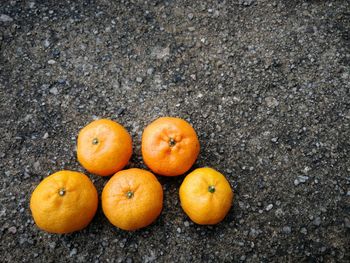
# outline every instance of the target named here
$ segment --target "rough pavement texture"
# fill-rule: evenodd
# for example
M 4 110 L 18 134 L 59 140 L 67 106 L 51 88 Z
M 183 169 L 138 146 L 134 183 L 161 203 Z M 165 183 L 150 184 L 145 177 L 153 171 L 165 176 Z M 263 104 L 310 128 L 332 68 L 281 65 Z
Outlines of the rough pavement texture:
M 244 0 L 200 2 L 187 0 L 141 1 L 15 1 L 0 1 L 1 56 L 0 91 L 1 172 L 0 213 L 1 261 L 82 262 L 269 262 L 349 262 L 350 192 L 349 124 L 350 120 L 350 1 L 294 1 Z M 140 138 L 144 127 L 158 116 L 178 116 L 189 120 L 198 132 L 202 148 L 195 167 L 212 166 L 226 175 L 235 191 L 235 201 L 227 218 L 219 225 L 209 227 L 194 225 L 179 207 L 178 190 L 183 178 L 159 178 L 165 190 L 165 207 L 160 217 L 153 225 L 133 233 L 118 230 L 107 221 L 100 208 L 92 223 L 84 231 L 62 236 L 42 232 L 34 225 L 29 209 L 30 193 L 44 177 L 60 169 L 85 170 L 76 161 L 75 147 L 78 130 L 95 118 L 110 118 L 123 124 L 134 137 L 134 154 L 128 167 L 144 167 L 140 152 Z M 89 174 L 100 192 L 108 179 Z

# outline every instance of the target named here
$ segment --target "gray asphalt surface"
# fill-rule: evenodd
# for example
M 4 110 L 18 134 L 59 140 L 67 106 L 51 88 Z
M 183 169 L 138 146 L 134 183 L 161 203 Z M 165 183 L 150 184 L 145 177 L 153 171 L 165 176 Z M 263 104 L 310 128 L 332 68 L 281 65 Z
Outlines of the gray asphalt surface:
M 218 1 L 92 1 L 13 1 L 0 2 L 0 121 L 0 172 L 0 253 L 2 262 L 287 262 L 349 262 L 350 194 L 350 90 L 350 1 L 288 1 L 248 0 Z M 226 175 L 235 192 L 235 201 L 229 214 L 221 224 L 209 227 L 194 225 L 179 207 L 178 189 L 184 177 L 172 178 L 158 177 L 163 186 L 165 195 L 164 210 L 155 223 L 140 231 L 126 232 L 113 227 L 104 216 L 100 208 L 91 224 L 84 231 L 62 236 L 42 232 L 34 225 L 29 208 L 30 194 L 39 182 L 49 174 L 62 169 L 82 171 L 89 175 L 100 193 L 107 179 L 87 173 L 77 162 L 75 150 L 77 132 L 95 118 L 109 118 L 117 121 L 127 128 L 134 140 L 134 154 L 128 166 L 144 168 L 140 151 L 141 134 L 145 126 L 158 117 L 167 115 L 182 117 L 190 122 L 198 133 L 201 144 L 201 153 L 194 167 L 211 166 Z

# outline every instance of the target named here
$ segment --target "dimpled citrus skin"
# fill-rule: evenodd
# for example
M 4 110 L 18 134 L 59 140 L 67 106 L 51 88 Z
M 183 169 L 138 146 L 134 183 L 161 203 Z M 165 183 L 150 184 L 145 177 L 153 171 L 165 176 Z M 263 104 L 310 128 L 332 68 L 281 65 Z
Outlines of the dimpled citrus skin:
M 35 223 L 39 228 L 48 232 L 61 234 L 68 233 L 80 230 L 86 227 L 93 218 L 96 212 L 98 204 L 98 196 L 97 191 L 90 179 L 85 175 L 81 173 L 72 171 L 59 171 L 45 178 L 35 189 L 32 194 L 30 202 L 30 207 Z
M 121 171 L 112 176 L 105 186 L 102 193 L 102 207 L 105 215 L 112 224 L 124 230 L 132 231 L 150 225 L 160 215 L 163 205 L 163 190 L 161 185 L 157 179 L 152 173 L 141 169 L 134 168 Z
M 219 172 L 211 168 L 206 167 L 204 168 L 199 168 L 187 175 L 180 187 L 180 201 L 183 209 L 193 222 L 202 225 L 209 225 L 216 224 L 222 221 L 230 209 L 233 199 L 233 192 L 226 178 Z M 214 192 L 209 192 L 211 186 L 211 190 Z
M 126 166 L 132 154 L 132 141 L 131 137 L 125 128 L 116 122 L 106 119 L 101 119 L 92 122 L 83 128 L 79 133 L 77 143 L 77 154 L 78 160 L 83 167 L 90 172 L 102 176 L 106 176 L 111 175 L 120 170 L 125 166 Z
M 195 131 L 189 123 L 182 119 L 171 117 L 161 117 L 147 126 L 144 131 L 142 137 L 142 154 L 145 164 L 156 174 L 167 176 L 177 176 L 183 174 L 191 168 L 198 156 L 200 149 L 200 145 Z

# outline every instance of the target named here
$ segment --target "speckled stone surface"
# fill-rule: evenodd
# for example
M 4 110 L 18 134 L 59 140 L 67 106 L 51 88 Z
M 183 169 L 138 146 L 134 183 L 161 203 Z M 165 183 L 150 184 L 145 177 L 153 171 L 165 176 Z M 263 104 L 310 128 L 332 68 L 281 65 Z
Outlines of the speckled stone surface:
M 205 1 L 176 0 L 160 1 L 0 1 L 0 130 L 1 134 L 0 147 L 0 256 L 4 262 L 349 262 L 350 194 L 350 84 L 350 3 L 346 1 L 275 1 L 261 0 Z M 135 232 L 124 232 L 112 226 L 99 209 L 92 223 L 84 231 L 62 236 L 42 232 L 34 225 L 29 208 L 30 194 L 39 182 L 49 174 L 62 169 L 82 171 L 91 177 L 100 193 L 108 179 L 89 174 L 77 163 L 75 149 L 77 132 L 95 118 L 110 118 L 124 125 L 133 136 L 134 153 L 128 167 L 144 167 L 140 151 L 141 134 L 145 126 L 159 116 L 177 116 L 188 120 L 197 131 L 201 144 L 201 153 L 194 167 L 211 166 L 226 175 L 235 192 L 233 207 L 223 222 L 215 226 L 197 226 L 182 212 L 177 192 L 184 177 L 172 178 L 158 177 L 163 186 L 165 195 L 163 213 L 153 225 Z

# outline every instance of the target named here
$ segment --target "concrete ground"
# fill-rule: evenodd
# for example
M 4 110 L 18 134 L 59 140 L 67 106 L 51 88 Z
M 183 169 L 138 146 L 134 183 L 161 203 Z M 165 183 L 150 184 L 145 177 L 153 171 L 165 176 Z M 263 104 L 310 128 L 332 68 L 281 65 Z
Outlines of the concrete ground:
M 350 5 L 349 1 L 221 0 L 217 1 L 165 0 L 125 0 L 35 1 L 3 0 L 0 4 L 0 30 L 1 40 L 0 69 L 0 133 L 0 171 L 0 253 L 2 262 L 322 262 L 350 262 L 350 192 Z M 201 144 L 201 153 L 194 167 L 211 166 L 226 175 L 235 192 L 235 201 L 226 219 L 216 226 L 197 226 L 180 209 L 178 190 L 183 178 L 159 178 L 165 191 L 164 210 L 156 222 L 147 228 L 134 232 L 125 232 L 111 226 L 100 209 L 92 222 L 84 231 L 62 236 L 42 232 L 35 226 L 29 210 L 30 194 L 39 182 L 49 174 L 62 169 L 83 171 L 93 180 L 100 193 L 108 179 L 87 173 L 77 162 L 75 148 L 77 131 L 95 118 L 110 118 L 119 122 L 127 128 L 134 140 L 134 154 L 128 167 L 144 167 L 140 152 L 140 139 L 144 127 L 157 117 L 166 115 L 182 117 L 192 124 L 198 133 Z

